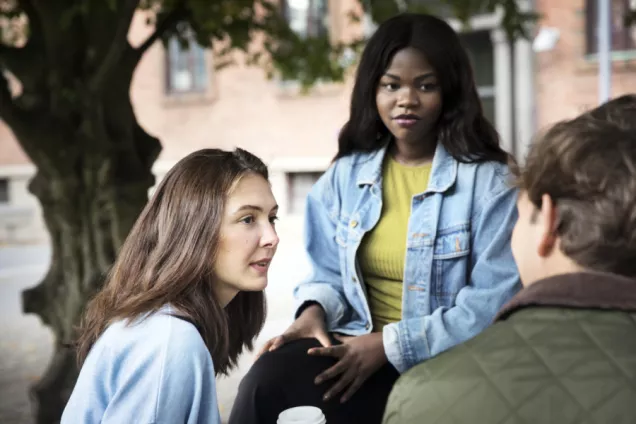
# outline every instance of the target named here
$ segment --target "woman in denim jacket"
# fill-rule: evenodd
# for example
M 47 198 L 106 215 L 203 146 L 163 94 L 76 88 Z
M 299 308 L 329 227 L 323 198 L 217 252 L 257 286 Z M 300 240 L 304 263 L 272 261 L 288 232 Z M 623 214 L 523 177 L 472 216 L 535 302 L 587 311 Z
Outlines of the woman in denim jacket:
M 295 321 L 284 334 L 265 343 L 260 357 L 241 384 L 230 422 L 235 424 L 274 423 L 281 410 L 300 405 L 312 405 L 322 408 L 329 423 L 380 423 L 389 391 L 401 372 L 477 335 L 490 324 L 500 307 L 520 289 L 519 275 L 510 251 L 510 237 L 516 218 L 516 191 L 507 184 L 507 155 L 500 147 L 497 132 L 483 115 L 469 59 L 456 33 L 443 21 L 428 15 L 401 14 L 383 23 L 370 40 L 361 58 L 351 101 L 350 118 L 339 135 L 339 151 L 333 164 L 315 185 L 308 196 L 306 214 L 306 247 L 312 266 L 311 275 L 294 290 L 298 305 Z

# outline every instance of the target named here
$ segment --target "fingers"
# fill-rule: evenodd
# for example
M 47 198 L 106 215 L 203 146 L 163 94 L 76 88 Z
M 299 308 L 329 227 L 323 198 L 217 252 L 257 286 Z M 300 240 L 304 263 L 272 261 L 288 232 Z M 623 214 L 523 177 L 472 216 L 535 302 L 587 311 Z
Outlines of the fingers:
M 256 356 L 256 359 L 260 358 L 264 353 L 274 351 L 285 343 L 285 340 L 284 335 L 280 335 L 269 340 L 264 344 L 258 352 Z
M 341 399 L 341 403 L 344 403 L 350 399 L 358 390 L 363 384 L 366 379 L 367 378 L 365 378 L 361 376 L 357 376 L 351 384 Z
M 343 373 L 347 370 L 348 366 L 345 361 L 340 360 L 336 364 L 324 371 L 315 378 L 315 384 L 320 384 L 325 381 L 329 380 Z
M 328 333 L 324 331 L 319 331 L 315 336 L 316 339 L 320 342 L 323 347 L 328 347 L 332 346 L 331 340 L 330 339 Z
M 349 368 L 342 376 L 337 382 L 337 383 L 328 390 L 323 397 L 323 401 L 327 401 L 343 391 L 343 390 L 353 382 L 356 377 L 357 372 L 353 369 Z
M 285 344 L 287 341 L 287 339 L 284 334 L 273 339 L 273 342 L 268 351 L 273 351 Z
M 342 358 L 346 352 L 348 347 L 344 345 L 340 345 L 338 346 L 334 346 L 319 348 L 312 348 L 308 350 L 308 355 L 319 356 L 328 356 L 338 358 Z
M 269 351 L 269 350 L 275 339 L 271 339 L 267 341 L 266 341 L 264 345 L 259 349 L 256 355 L 255 360 L 258 360 L 265 352 Z
M 338 333 L 334 333 L 334 338 L 342 343 L 346 343 L 349 339 L 350 340 L 355 338 L 352 336 L 343 335 Z

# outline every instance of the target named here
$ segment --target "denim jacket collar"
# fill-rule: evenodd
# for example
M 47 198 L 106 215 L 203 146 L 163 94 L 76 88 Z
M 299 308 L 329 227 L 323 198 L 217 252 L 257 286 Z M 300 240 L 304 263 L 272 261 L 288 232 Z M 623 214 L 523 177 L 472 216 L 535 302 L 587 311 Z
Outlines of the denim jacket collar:
M 383 162 L 389 143 L 385 143 L 381 148 L 371 153 L 367 156 L 364 164 L 362 165 L 358 174 L 356 182 L 358 186 L 367 185 L 374 185 L 380 182 L 382 174 L 382 168 Z
M 458 163 L 446 150 L 441 143 L 438 143 L 434 155 L 429 183 L 426 193 L 435 192 L 441 193 L 447 191 L 455 182 L 457 177 Z M 389 143 L 385 143 L 382 148 L 370 154 L 364 164 L 361 168 L 357 178 L 357 185 L 373 185 L 381 181 L 383 162 Z

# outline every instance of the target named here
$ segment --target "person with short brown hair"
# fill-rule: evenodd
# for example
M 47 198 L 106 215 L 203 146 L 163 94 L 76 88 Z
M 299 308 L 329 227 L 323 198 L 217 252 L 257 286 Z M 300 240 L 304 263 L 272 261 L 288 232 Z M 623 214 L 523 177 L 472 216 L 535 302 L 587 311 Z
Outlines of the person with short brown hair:
M 577 119 L 556 124 L 530 150 L 525 166 L 519 170 L 516 183 L 520 191 L 518 206 L 520 214 L 526 209 L 530 211 L 529 224 L 542 220 L 540 214 L 544 212 L 555 216 L 545 216 L 543 222 L 552 223 L 551 236 L 544 241 L 552 247 L 558 237 L 558 253 L 563 253 L 564 258 L 558 257 L 560 264 L 566 258 L 576 267 L 614 273 L 636 278 L 636 210 L 636 144 L 633 132 L 623 129 L 611 122 L 595 119 L 590 116 L 583 116 Z M 535 246 L 522 235 L 515 256 L 519 268 L 528 267 L 527 273 L 552 273 L 551 267 L 546 265 L 541 254 L 533 261 L 528 260 Z M 522 218 L 517 225 L 517 233 L 524 227 Z M 515 245 L 515 235 L 513 231 L 513 248 Z
M 636 129 L 636 94 L 633 93 L 620 96 L 600 106 L 589 111 L 586 115 L 596 119 L 603 120 L 614 124 L 624 129 Z
M 524 287 L 498 314 L 495 324 L 471 340 L 415 367 L 401 377 L 391 393 L 383 422 L 387 424 L 428 422 L 485 424 L 500 423 L 636 423 L 636 131 L 634 127 L 636 96 L 623 96 L 571 120 L 558 123 L 541 135 L 531 147 L 525 164 L 516 170 L 516 185 L 519 189 L 518 207 L 519 217 L 512 235 L 512 249 Z

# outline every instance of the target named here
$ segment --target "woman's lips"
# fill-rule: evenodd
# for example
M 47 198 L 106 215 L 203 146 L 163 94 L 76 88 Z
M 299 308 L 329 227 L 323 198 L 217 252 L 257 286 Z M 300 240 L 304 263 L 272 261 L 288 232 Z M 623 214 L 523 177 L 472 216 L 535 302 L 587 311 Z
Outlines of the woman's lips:
M 415 125 L 419 122 L 419 119 L 415 118 L 395 118 L 394 120 L 399 126 L 407 128 L 411 127 Z
M 250 266 L 258 272 L 261 273 L 266 273 L 268 270 L 271 260 L 261 260 L 263 261 L 259 261 L 251 263 Z

